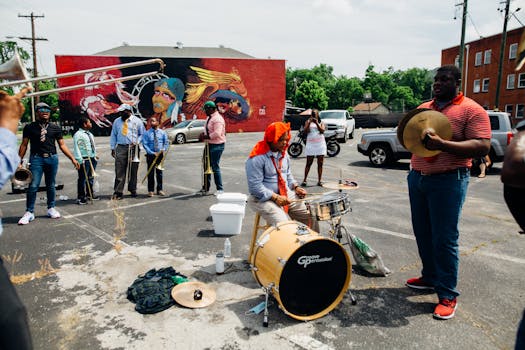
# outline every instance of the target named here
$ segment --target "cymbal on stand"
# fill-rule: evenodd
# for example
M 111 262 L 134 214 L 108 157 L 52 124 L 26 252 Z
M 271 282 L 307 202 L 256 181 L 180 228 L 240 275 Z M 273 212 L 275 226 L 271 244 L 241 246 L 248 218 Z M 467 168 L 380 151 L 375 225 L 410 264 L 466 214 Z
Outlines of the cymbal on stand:
M 427 132 L 431 131 L 445 140 L 450 140 L 452 137 L 452 129 L 447 117 L 443 114 L 437 111 L 430 109 L 416 109 L 407 113 L 400 122 L 398 127 L 397 134 L 400 143 L 408 150 L 414 154 L 421 157 L 432 157 L 442 152 L 438 150 L 430 150 L 425 147 L 423 140 Z
M 357 183 L 353 181 L 346 181 L 346 180 L 341 183 L 332 182 L 324 183 L 323 186 L 324 188 L 336 190 L 351 190 L 358 189 L 359 187 Z

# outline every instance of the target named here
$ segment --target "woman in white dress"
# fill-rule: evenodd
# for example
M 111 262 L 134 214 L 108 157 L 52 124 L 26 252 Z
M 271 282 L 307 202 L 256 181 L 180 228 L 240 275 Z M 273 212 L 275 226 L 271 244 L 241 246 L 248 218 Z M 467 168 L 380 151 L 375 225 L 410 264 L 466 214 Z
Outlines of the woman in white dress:
M 302 186 L 307 186 L 307 178 L 315 156 L 317 159 L 317 166 L 318 180 L 317 185 L 322 187 L 322 177 L 324 157 L 326 155 L 327 149 L 326 142 L 324 136 L 325 127 L 319 118 L 319 111 L 313 108 L 311 116 L 306 122 L 304 127 L 304 131 L 307 135 L 306 148 L 305 152 L 307 157 L 307 162 L 305 168 Z

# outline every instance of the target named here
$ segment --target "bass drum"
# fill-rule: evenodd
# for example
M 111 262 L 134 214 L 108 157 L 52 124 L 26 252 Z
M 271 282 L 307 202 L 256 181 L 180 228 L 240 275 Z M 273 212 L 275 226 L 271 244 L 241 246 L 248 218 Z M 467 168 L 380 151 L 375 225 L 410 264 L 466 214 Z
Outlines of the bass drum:
M 301 223 L 294 221 L 286 221 L 266 230 L 259 238 L 250 261 L 255 278 L 262 287 L 272 286 L 270 291 L 286 314 L 298 320 L 312 320 L 324 316 L 336 307 L 342 299 L 349 285 L 351 277 L 351 262 L 347 252 L 340 244 L 333 240 L 322 236 Z

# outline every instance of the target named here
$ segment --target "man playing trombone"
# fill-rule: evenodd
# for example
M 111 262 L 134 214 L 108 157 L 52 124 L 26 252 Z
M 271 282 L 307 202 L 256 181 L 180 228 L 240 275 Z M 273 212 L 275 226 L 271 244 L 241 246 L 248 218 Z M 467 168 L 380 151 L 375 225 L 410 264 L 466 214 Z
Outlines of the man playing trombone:
M 98 199 L 98 197 L 94 195 L 93 190 L 95 171 L 97 164 L 96 149 L 93 134 L 89 131 L 92 127 L 91 119 L 84 115 L 79 119 L 79 130 L 74 134 L 73 139 L 74 147 L 73 151 L 75 159 L 82 165 L 78 170 L 77 191 L 77 204 L 82 205 L 87 204 L 87 199 L 94 200 Z
M 23 130 L 23 137 L 19 149 L 19 155 L 22 160 L 30 143 L 30 170 L 32 174 L 32 180 L 27 191 L 26 206 L 26 211 L 18 222 L 19 225 L 25 225 L 34 220 L 34 209 L 38 190 L 43 175 L 45 175 L 45 181 L 47 193 L 47 216 L 54 219 L 60 218 L 60 214 L 55 208 L 55 180 L 58 169 L 59 161 L 58 155 L 56 149 L 56 143 L 58 143 L 60 149 L 71 161 L 76 169 L 80 168 L 79 164 L 64 142 L 61 129 L 58 125 L 50 122 L 51 108 L 46 103 L 40 102 L 35 107 L 37 120 L 25 126 Z
M 145 132 L 142 140 L 142 144 L 146 152 L 146 156 L 148 173 L 146 174 L 148 183 L 148 196 L 151 197 L 154 195 L 155 183 L 155 176 L 157 181 L 156 188 L 157 195 L 165 197 L 165 193 L 163 190 L 163 169 L 160 167 L 169 147 L 169 139 L 167 133 L 163 130 L 159 128 L 159 118 L 154 116 L 149 119 L 150 121 L 151 128 Z
M 225 122 L 223 117 L 218 113 L 216 105 L 213 101 L 206 101 L 203 108 L 207 116 L 206 125 L 204 136 L 206 143 L 205 149 L 203 155 L 203 166 L 204 170 L 203 179 L 203 186 L 201 190 L 201 194 L 206 194 L 209 192 L 211 183 L 211 173 L 206 172 L 208 165 L 211 165 L 211 169 L 213 173 L 214 179 L 218 194 L 223 193 L 223 188 L 221 172 L 219 164 L 221 157 L 225 147 L 226 138 L 225 131 Z
M 114 193 L 112 199 L 122 199 L 127 175 L 128 178 L 128 189 L 132 197 L 137 197 L 137 175 L 140 159 L 139 145 L 145 130 L 144 125 L 141 119 L 132 115 L 132 109 L 130 105 L 126 104 L 121 104 L 118 109 L 120 116 L 113 123 L 110 139 L 111 154 L 115 159 L 115 172 Z

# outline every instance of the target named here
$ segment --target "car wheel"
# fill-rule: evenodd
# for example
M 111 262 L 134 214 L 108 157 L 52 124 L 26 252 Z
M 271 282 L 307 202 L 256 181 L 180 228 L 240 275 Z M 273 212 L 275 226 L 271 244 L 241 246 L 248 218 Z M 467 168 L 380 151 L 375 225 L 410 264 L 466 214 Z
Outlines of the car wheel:
M 180 133 L 178 134 L 177 134 L 175 138 L 175 142 L 178 144 L 184 144 L 186 142 L 186 138 L 184 134 Z
M 371 148 L 369 155 L 369 159 L 372 164 L 379 167 L 384 166 L 388 164 L 392 161 L 393 156 L 391 151 L 389 147 L 385 145 L 372 145 Z

